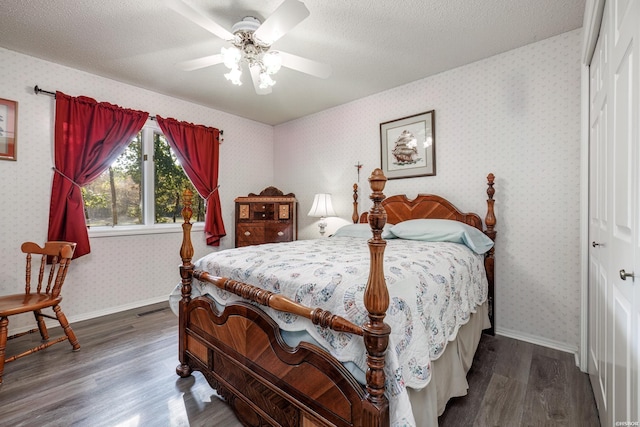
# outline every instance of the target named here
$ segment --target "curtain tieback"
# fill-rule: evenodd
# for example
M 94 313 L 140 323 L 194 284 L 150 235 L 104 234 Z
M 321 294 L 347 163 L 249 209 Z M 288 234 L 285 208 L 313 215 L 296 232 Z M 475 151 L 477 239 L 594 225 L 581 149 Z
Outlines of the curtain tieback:
M 52 168 L 55 172 L 59 174 L 70 182 L 75 185 L 79 188 L 82 188 L 82 186 L 66 175 L 59 170 L 55 167 L 52 167 Z
M 205 199 L 208 203 L 209 198 L 217 191 L 220 186 L 221 185 L 217 185 L 209 194 Z

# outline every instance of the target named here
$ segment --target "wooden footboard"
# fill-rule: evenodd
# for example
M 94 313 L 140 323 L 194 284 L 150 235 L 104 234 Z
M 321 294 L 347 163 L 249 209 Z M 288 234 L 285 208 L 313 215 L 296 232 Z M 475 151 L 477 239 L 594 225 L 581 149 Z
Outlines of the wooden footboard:
M 195 271 L 192 263 L 193 249 L 190 238 L 191 212 L 189 197 L 185 197 L 181 273 L 182 285 L 182 298 L 179 305 L 179 365 L 176 370 L 181 377 L 189 376 L 193 370 L 201 371 L 210 384 L 226 399 L 245 426 L 345 426 L 382 427 L 390 425 L 388 402 L 384 394 L 384 358 L 391 328 L 383 322 L 390 301 L 383 273 L 383 256 L 386 243 L 381 237 L 387 214 L 381 206 L 386 178 L 378 168 L 369 179 L 372 191 L 371 198 L 374 203 L 367 217 L 374 237 L 368 241 L 371 256 L 369 276 L 364 296 L 365 306 L 369 314 L 367 323 L 360 327 L 323 310 L 309 308 L 250 285 L 222 278 L 210 277 L 207 273 Z M 360 385 L 346 369 L 330 353 L 310 344 L 302 343 L 293 349 L 285 343 L 275 322 L 254 304 L 241 302 L 227 305 L 222 313 L 209 298 L 191 298 L 191 284 L 194 277 L 207 281 L 256 303 L 304 316 L 321 326 L 362 335 L 367 352 L 366 386 Z
M 201 371 L 211 385 L 231 406 L 243 424 L 251 426 L 273 425 L 284 426 L 356 426 L 365 425 L 362 419 L 366 394 L 364 389 L 336 359 L 318 347 L 302 343 L 294 349 L 285 344 L 276 323 L 258 308 L 248 303 L 230 304 L 221 314 L 209 298 L 197 297 L 187 307 L 188 328 L 185 332 L 186 344 L 186 360 L 189 367 Z

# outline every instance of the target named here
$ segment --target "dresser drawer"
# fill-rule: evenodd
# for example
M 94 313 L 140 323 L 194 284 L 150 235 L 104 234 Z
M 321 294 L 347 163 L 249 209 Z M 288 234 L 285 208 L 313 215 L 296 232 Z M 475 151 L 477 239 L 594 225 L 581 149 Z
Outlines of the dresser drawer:
M 263 223 L 253 224 L 238 224 L 236 232 L 236 246 L 238 247 L 251 245 L 260 244 L 265 242 L 265 229 Z
M 284 222 L 274 222 L 265 225 L 264 232 L 265 241 L 272 242 L 285 242 L 293 240 L 292 228 L 290 223 Z

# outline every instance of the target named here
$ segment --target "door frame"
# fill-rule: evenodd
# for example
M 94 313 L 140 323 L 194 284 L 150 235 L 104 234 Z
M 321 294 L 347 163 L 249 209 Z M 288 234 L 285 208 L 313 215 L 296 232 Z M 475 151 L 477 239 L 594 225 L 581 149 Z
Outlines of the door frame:
M 581 165 L 580 180 L 581 184 L 580 199 L 580 267 L 581 299 L 579 368 L 584 372 L 588 372 L 588 352 L 589 284 L 588 280 L 589 276 L 588 262 L 589 248 L 589 127 L 589 70 L 599 33 L 606 0 L 587 0 L 583 20 L 583 28 L 581 58 L 581 144 L 580 161 Z

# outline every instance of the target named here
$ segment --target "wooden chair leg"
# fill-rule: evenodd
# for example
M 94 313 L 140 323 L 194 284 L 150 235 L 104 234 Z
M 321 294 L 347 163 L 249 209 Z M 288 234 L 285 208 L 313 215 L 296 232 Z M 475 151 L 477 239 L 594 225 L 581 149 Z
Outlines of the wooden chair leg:
M 33 312 L 42 340 L 43 341 L 47 341 L 49 338 L 48 331 L 45 323 L 44 318 L 40 310 L 36 310 Z
M 0 320 L 0 386 L 2 382 L 5 360 L 5 355 L 7 339 L 8 329 L 8 318 L 3 316 Z
M 55 305 L 53 309 L 59 322 L 65 333 L 74 351 L 80 350 L 80 346 L 76 336 L 69 324 L 69 323 L 65 315 L 62 311 L 59 305 Z

